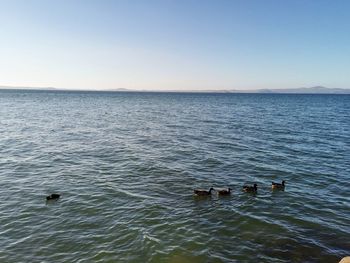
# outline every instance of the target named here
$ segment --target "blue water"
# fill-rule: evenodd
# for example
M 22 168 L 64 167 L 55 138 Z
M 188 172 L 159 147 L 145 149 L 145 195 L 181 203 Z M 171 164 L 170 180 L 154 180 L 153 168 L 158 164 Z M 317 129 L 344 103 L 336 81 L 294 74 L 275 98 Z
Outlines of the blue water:
M 38 91 L 3 91 L 0 96 L 0 262 L 245 262 L 337 262 L 344 256 L 350 254 L 350 95 L 206 94 Z M 231 187 L 233 191 L 230 197 L 218 197 L 214 192 L 211 198 L 196 198 L 192 194 L 194 188 L 211 188 Z M 244 183 L 258 183 L 257 195 L 241 192 Z M 287 181 L 285 191 L 271 192 L 271 181 Z M 45 197 L 52 193 L 61 193 L 61 198 L 56 202 L 46 202 Z

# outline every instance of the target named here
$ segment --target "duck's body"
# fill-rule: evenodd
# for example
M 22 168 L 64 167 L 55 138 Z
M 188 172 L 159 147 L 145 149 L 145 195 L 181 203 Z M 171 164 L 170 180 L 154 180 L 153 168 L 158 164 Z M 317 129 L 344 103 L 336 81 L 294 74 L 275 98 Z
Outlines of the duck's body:
M 252 186 L 244 185 L 243 187 L 243 191 L 246 192 L 251 192 L 256 193 L 257 191 L 257 184 L 255 184 Z
M 50 201 L 48 200 L 57 200 L 61 197 L 60 196 L 59 194 L 52 194 L 48 196 L 47 195 L 46 200 Z
M 218 195 L 230 195 L 232 189 L 230 188 L 225 189 L 217 190 Z
M 285 181 L 283 180 L 281 184 L 279 183 L 272 182 L 271 188 L 274 190 L 284 190 L 285 188 Z
M 212 191 L 213 190 L 215 189 L 211 188 L 210 187 L 209 191 L 201 189 L 195 189 L 194 191 L 194 195 L 199 196 L 210 196 Z

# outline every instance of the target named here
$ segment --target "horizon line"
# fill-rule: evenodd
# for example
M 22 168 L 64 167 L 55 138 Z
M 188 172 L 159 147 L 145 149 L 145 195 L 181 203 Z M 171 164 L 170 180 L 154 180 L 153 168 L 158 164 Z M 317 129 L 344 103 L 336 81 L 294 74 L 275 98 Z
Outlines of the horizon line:
M 177 89 L 162 90 L 152 89 L 130 89 L 126 88 L 106 89 L 93 89 L 75 88 L 71 89 L 67 88 L 45 87 L 37 87 L 15 86 L 0 86 L 0 90 L 21 90 L 44 91 L 70 91 L 103 92 L 135 92 L 174 93 L 258 93 L 262 94 L 277 93 L 288 94 L 286 93 L 299 94 L 350 94 L 350 88 L 329 88 L 321 86 L 294 88 L 266 89 L 268 88 L 258 89 L 204 89 L 200 90 L 194 89 L 185 90 Z

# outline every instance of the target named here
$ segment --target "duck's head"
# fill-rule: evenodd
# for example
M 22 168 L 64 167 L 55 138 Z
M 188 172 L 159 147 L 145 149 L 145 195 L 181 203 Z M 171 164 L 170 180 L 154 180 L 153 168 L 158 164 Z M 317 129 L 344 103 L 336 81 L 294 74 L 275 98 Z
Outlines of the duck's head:
M 285 181 L 283 179 L 282 183 L 283 187 L 285 185 Z
M 254 184 L 254 189 L 257 189 L 257 184 Z

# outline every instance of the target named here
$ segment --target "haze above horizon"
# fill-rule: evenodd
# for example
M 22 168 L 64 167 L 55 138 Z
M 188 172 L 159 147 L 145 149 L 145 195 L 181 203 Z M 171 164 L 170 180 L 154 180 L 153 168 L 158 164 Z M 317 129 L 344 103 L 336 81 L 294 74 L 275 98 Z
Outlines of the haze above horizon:
M 0 85 L 9 86 L 39 86 L 72 89 L 137 89 L 170 90 L 277 89 L 315 86 L 320 85 L 337 88 L 350 88 L 349 72 L 350 64 L 350 35 L 345 33 L 350 30 L 350 2 L 343 1 L 190 1 L 153 0 L 149 1 L 112 1 L 108 0 L 98 1 L 87 0 L 63 1 L 35 1 L 1 0 L 0 5 Z

